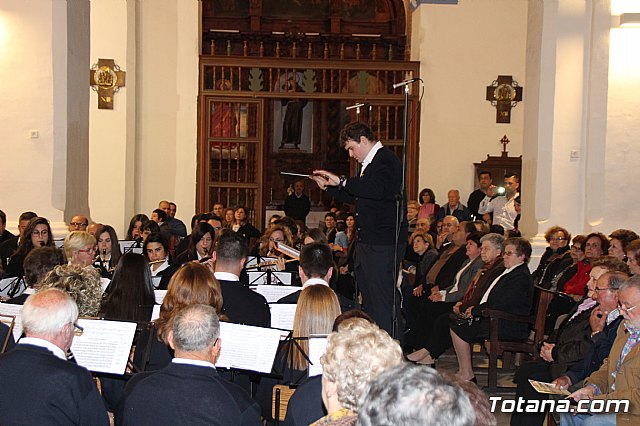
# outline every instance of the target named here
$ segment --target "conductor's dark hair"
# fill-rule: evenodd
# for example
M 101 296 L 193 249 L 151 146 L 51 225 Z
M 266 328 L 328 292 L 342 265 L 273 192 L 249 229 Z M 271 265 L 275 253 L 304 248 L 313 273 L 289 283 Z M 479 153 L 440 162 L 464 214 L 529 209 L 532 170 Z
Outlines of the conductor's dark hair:
M 360 142 L 360 137 L 363 136 L 368 139 L 371 143 L 375 143 L 375 137 L 370 127 L 366 124 L 362 122 L 353 122 L 345 125 L 342 130 L 340 136 L 340 145 L 344 148 L 348 140 L 353 140 L 359 144 Z
M 248 246 L 246 240 L 239 234 L 229 229 L 221 230 L 217 244 L 216 255 L 216 260 L 220 262 L 235 262 L 239 261 L 243 258 L 246 258 L 248 254 Z
M 333 266 L 333 256 L 331 248 L 326 243 L 315 242 L 303 246 L 300 253 L 300 266 L 308 278 L 320 278 L 325 276 L 330 268 Z

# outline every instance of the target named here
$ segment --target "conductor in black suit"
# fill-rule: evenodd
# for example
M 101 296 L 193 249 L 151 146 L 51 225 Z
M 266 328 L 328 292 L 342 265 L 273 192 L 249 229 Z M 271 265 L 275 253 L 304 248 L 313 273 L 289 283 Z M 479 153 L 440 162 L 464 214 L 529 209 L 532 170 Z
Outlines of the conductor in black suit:
M 340 141 L 345 150 L 362 165 L 360 176 L 349 177 L 339 176 L 324 170 L 315 170 L 311 178 L 322 188 L 337 199 L 355 205 L 355 219 L 359 238 L 355 254 L 354 270 L 357 284 L 361 290 L 365 309 L 380 327 L 393 335 L 399 336 L 399 329 L 393 334 L 393 293 L 396 289 L 394 279 L 394 270 L 398 269 L 394 261 L 396 250 L 398 254 L 398 263 L 404 254 L 408 233 L 406 219 L 406 201 L 401 204 L 405 207 L 397 214 L 397 201 L 401 191 L 402 181 L 402 163 L 395 153 L 376 141 L 372 131 L 365 123 L 354 122 L 346 125 L 341 132 Z M 396 226 L 399 222 L 399 228 L 396 248 Z M 399 321 L 399 308 L 395 309 Z M 399 305 L 399 294 L 396 298 L 396 304 Z
M 212 256 L 216 263 L 214 275 L 220 284 L 223 298 L 223 311 L 228 317 L 230 322 L 262 327 L 270 327 L 270 310 L 265 297 L 252 290 L 245 284 L 240 281 L 240 275 L 246 261 L 248 250 L 247 242 L 241 235 L 229 230 L 222 230 L 215 250 Z
M 4 425 L 24 424 L 37 425 L 63 424 L 74 425 L 108 425 L 109 421 L 106 409 L 91 375 L 85 368 L 67 360 L 66 353 L 71 346 L 78 316 L 78 310 L 76 304 L 68 294 L 58 289 L 47 289 L 30 296 L 25 303 L 22 312 L 23 327 L 27 337 L 21 339 L 13 350 L 0 356 L 0 422 Z
M 191 305 L 179 311 L 174 320 L 172 331 L 169 336 L 169 343 L 175 351 L 175 357 L 167 367 L 152 373 L 141 373 L 133 377 L 127 384 L 121 405 L 116 413 L 117 424 L 130 425 L 177 425 L 181 424 L 198 425 L 261 425 L 259 407 L 241 388 L 222 379 L 216 371 L 215 363 L 219 356 L 221 348 L 221 343 L 219 338 L 220 324 L 214 308 L 207 305 Z

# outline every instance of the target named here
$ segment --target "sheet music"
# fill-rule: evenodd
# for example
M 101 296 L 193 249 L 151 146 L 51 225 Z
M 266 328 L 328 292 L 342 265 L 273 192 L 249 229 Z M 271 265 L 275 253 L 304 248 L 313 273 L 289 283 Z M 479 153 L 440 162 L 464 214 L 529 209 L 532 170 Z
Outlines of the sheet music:
M 163 277 L 161 276 L 153 276 L 152 279 L 152 285 L 154 289 L 158 289 L 160 286 L 161 281 Z
M 64 240 L 65 239 L 60 239 L 62 240 L 54 240 L 54 245 L 55 243 L 56 248 L 61 249 L 63 248 Z
M 161 305 L 159 304 L 157 304 L 153 306 L 153 307 L 151 316 L 150 321 L 155 321 L 160 315 L 160 309 Z
M 221 353 L 216 366 L 226 368 L 232 368 L 267 373 L 271 372 L 273 365 L 280 338 L 280 330 L 243 325 L 224 322 L 220 322 Z
M 154 290 L 155 299 L 155 303 L 159 305 L 161 305 L 162 304 L 167 292 L 167 290 Z
M 15 316 L 15 321 L 13 331 L 14 340 L 17 342 L 20 337 L 21 337 L 23 329 L 22 327 L 21 312 L 23 306 L 21 305 L 4 303 L 0 303 L 0 313 L 6 315 Z
M 285 304 L 271 303 L 269 305 L 271 313 L 271 328 L 277 328 L 287 330 L 293 330 L 294 318 L 297 305 L 295 304 Z
M 142 254 L 143 248 L 141 242 L 139 247 L 136 247 L 137 242 L 132 240 L 120 240 L 119 242 L 121 253 L 125 253 L 130 252 L 138 254 Z
M 80 337 L 75 335 L 71 348 L 77 363 L 91 371 L 115 374 L 124 374 L 131 349 L 136 329 L 136 322 L 130 322 L 99 320 L 79 319 L 77 323 L 85 329 Z
M 308 341 L 309 351 L 308 355 L 311 362 L 309 366 L 309 377 L 323 374 L 322 366 L 320 362 L 320 357 L 325 353 L 327 345 L 327 336 L 311 336 Z
M 284 297 L 301 290 L 301 287 L 282 286 L 270 285 L 259 285 L 255 287 L 251 287 L 253 290 L 265 297 L 268 303 L 274 303 Z
M 111 281 L 109 278 L 100 277 L 100 283 L 102 290 L 103 294 L 105 292 Z
M 267 272 L 257 271 L 247 271 L 247 273 L 249 280 L 249 284 L 250 286 L 259 285 L 267 285 L 268 281 L 267 280 Z
M 275 282 L 274 281 L 280 285 L 283 285 L 290 286 L 292 282 L 292 274 L 291 272 L 279 271 L 276 271 L 272 272 L 272 282 Z
M 263 285 L 269 285 L 268 280 L 268 272 L 264 271 L 247 271 L 250 286 Z M 290 286 L 292 281 L 292 273 L 284 271 L 271 271 L 271 279 L 272 283 L 277 283 L 280 285 Z
M 246 261 L 245 264 L 245 268 L 258 264 L 258 257 L 256 256 L 248 256 Z
M 23 293 L 26 288 L 26 284 L 22 277 L 11 277 L 0 280 L 0 297 L 11 298 L 18 296 Z M 14 294 L 10 296 L 9 292 L 13 290 L 16 285 L 18 286 L 18 290 Z

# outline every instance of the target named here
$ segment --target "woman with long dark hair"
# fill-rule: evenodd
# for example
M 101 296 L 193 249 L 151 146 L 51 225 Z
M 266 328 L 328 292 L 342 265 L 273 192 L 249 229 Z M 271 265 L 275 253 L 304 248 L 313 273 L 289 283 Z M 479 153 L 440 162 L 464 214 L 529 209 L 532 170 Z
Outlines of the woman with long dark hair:
M 155 283 L 154 287 L 160 290 L 166 290 L 173 275 L 177 269 L 177 265 L 172 265 L 169 250 L 169 243 L 162 233 L 156 232 L 148 235 L 143 244 L 143 253 L 148 262 L 151 277 L 161 277 L 159 283 Z
M 213 243 L 215 239 L 215 230 L 208 222 L 199 222 L 194 227 L 190 236 L 189 244 L 187 250 L 180 254 L 176 259 L 175 264 L 183 264 L 189 261 L 199 261 L 205 258 L 210 257 L 213 252 Z
M 24 237 L 16 250 L 9 259 L 5 274 L 6 277 L 21 277 L 24 275 L 23 264 L 26 256 L 34 247 L 51 246 L 55 246 L 51 229 L 48 220 L 43 217 L 34 217 L 29 222 L 24 232 Z
M 142 223 L 149 221 L 148 215 L 143 214 L 137 214 L 132 217 L 126 235 L 126 240 L 131 241 L 140 239 L 142 236 Z
M 95 234 L 97 242 L 97 257 L 94 263 L 94 266 L 99 269 L 102 277 L 105 278 L 111 278 L 114 270 L 119 260 L 122 255 L 116 232 L 114 228 L 108 225 L 101 225 L 97 230 Z

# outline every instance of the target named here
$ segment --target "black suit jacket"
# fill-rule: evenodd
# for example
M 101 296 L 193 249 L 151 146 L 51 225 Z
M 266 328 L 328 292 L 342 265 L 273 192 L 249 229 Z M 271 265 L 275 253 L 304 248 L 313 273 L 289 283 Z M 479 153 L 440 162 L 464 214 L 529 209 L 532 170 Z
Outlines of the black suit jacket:
M 259 407 L 241 388 L 220 378 L 216 370 L 208 367 L 172 363 L 163 369 L 153 373 L 142 373 L 133 377 L 126 386 L 124 395 L 116 414 L 116 424 L 129 425 L 217 425 L 223 426 L 240 425 L 261 425 Z
M 502 276 L 493 288 L 486 301 L 473 309 L 474 316 L 479 316 L 483 309 L 488 308 L 502 311 L 517 315 L 527 316 L 531 314 L 533 302 L 533 281 L 530 273 L 527 264 L 523 263 L 510 272 Z M 529 332 L 528 325 L 523 323 L 508 322 L 500 320 L 499 325 L 499 336 L 503 339 L 523 339 L 527 337 Z M 488 331 L 488 319 L 483 319 L 486 325 Z
M 331 187 L 326 188 L 328 193 L 341 201 L 355 205 L 355 217 L 360 243 L 375 245 L 395 245 L 396 197 L 400 192 L 402 181 L 402 163 L 396 154 L 388 148 L 384 147 L 377 151 L 370 164 L 366 167 L 362 176 L 351 177 L 346 180 L 345 188 Z M 403 204 L 404 208 L 401 214 L 402 222 L 399 241 L 401 245 L 406 243 L 408 235 L 406 216 L 406 199 Z
M 6 270 L 8 257 L 11 257 L 16 250 L 18 246 L 18 236 L 14 236 L 0 244 L 0 258 L 2 265 L 3 270 Z
M 239 282 L 223 280 L 218 280 L 222 289 L 223 303 L 223 311 L 228 317 L 230 322 L 262 327 L 270 327 L 270 311 L 266 299 L 260 294 Z
M 58 358 L 46 348 L 25 344 L 19 344 L 12 351 L 0 356 L 0 424 L 5 425 L 21 424 L 40 425 L 108 425 L 109 423 L 105 407 L 90 373 L 84 368 L 74 363 Z

